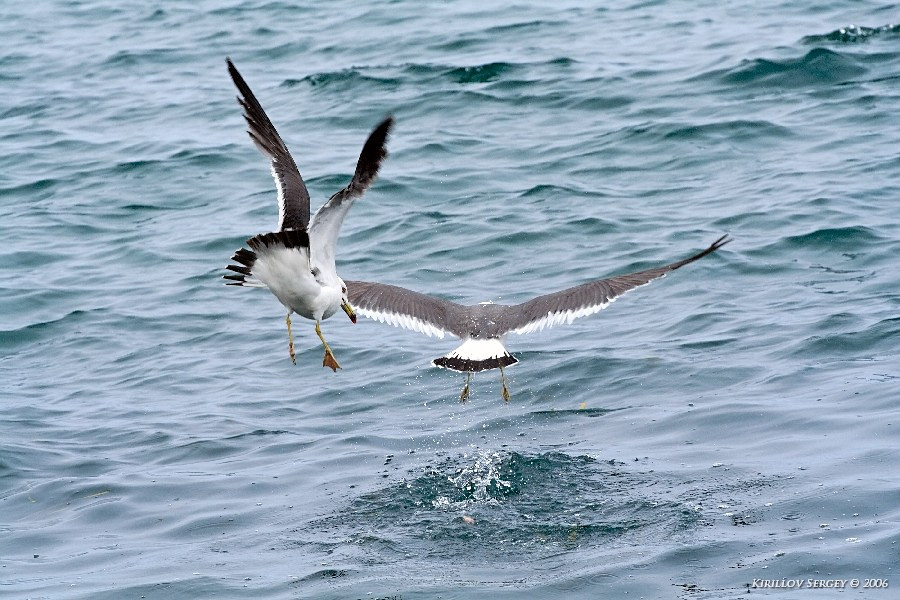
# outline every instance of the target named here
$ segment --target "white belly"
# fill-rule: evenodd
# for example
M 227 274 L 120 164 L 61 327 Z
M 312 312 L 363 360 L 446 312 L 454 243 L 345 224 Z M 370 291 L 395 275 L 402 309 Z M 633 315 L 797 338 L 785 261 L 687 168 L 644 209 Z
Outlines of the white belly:
M 318 283 L 310 271 L 308 258 L 304 250 L 297 248 L 273 248 L 268 252 L 259 255 L 253 269 L 253 273 L 276 297 L 285 307 L 303 317 L 314 320 L 329 318 L 340 306 L 341 296 L 339 285 L 323 286 Z

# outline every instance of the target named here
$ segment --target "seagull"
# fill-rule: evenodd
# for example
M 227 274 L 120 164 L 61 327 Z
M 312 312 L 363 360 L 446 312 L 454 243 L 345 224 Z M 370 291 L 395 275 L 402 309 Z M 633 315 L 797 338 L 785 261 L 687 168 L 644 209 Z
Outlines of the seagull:
M 375 179 L 382 161 L 387 155 L 385 145 L 394 120 L 389 115 L 372 131 L 360 154 L 355 173 L 349 185 L 336 193 L 310 218 L 310 197 L 298 169 L 285 144 L 251 90 L 230 59 L 226 59 L 228 71 L 240 94 L 237 98 L 249 127 L 248 134 L 255 145 L 271 162 L 271 171 L 276 184 L 279 215 L 277 230 L 249 238 L 246 243 L 248 247 L 237 250 L 226 268 L 233 273 L 225 275 L 227 285 L 268 288 L 287 310 L 286 323 L 288 331 L 290 359 L 296 365 L 291 323 L 291 313 L 316 321 L 315 330 L 325 350 L 323 365 L 335 371 L 340 366 L 321 332 L 320 321 L 329 317 L 341 307 L 354 324 L 357 317 L 348 301 L 346 284 L 336 273 L 335 258 L 336 239 L 345 216 L 355 200 L 362 196 Z
M 511 400 L 503 368 L 519 362 L 505 349 L 506 334 L 526 334 L 556 325 L 569 324 L 575 319 L 597 313 L 623 294 L 660 278 L 673 271 L 713 253 L 731 240 L 725 234 L 702 251 L 682 260 L 655 268 L 593 281 L 535 298 L 517 305 L 483 303 L 467 306 L 395 286 L 371 282 L 347 281 L 348 298 L 358 315 L 443 339 L 447 333 L 462 339 L 462 344 L 450 353 L 431 361 L 436 366 L 467 374 L 466 382 L 460 397 L 461 402 L 468 400 L 471 373 L 500 368 L 502 386 L 501 395 L 506 402 Z

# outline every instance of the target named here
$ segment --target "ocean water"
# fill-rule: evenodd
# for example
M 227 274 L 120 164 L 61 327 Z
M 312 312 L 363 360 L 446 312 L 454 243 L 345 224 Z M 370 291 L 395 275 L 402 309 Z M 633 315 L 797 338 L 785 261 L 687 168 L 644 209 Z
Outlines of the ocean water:
M 13 599 L 230 598 L 599 598 L 890 597 L 900 585 L 900 28 L 897 4 L 870 1 L 786 2 L 643 1 L 615 3 L 338 2 L 312 4 L 259 0 L 148 3 L 48 0 L 0 7 L 0 597 Z M 513 399 L 504 404 L 496 371 L 475 375 L 469 403 L 457 402 L 464 377 L 429 365 L 455 344 L 364 320 L 353 326 L 340 312 L 322 328 L 344 369 L 325 370 L 311 321 L 294 319 L 299 364 L 289 363 L 283 309 L 265 290 L 225 288 L 222 268 L 245 239 L 275 226 L 274 187 L 265 161 L 247 139 L 224 57 L 234 59 L 290 147 L 317 206 L 348 181 L 366 133 L 388 113 L 398 120 L 381 176 L 344 222 L 337 261 L 342 277 L 396 284 L 462 302 L 517 302 L 585 281 L 678 260 L 728 232 L 735 240 L 718 252 L 565 327 L 506 340 L 521 363 L 507 370 Z M 766 580 L 846 582 L 846 589 L 806 590 L 759 587 Z

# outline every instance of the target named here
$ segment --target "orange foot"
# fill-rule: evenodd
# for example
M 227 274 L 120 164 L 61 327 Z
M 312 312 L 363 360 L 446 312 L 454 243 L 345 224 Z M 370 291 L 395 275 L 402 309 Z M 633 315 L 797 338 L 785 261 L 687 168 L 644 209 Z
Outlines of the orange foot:
M 337 369 L 341 367 L 331 352 L 326 351 L 324 355 L 323 362 L 323 367 L 331 368 L 334 373 Z

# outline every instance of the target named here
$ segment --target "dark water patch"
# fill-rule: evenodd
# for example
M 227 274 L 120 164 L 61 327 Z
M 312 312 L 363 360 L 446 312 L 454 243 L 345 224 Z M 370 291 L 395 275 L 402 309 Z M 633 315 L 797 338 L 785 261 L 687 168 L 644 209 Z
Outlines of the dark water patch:
M 337 71 L 325 72 L 308 75 L 299 79 L 286 79 L 280 86 L 290 88 L 303 85 L 316 88 L 351 89 L 369 87 L 389 87 L 394 88 L 404 82 L 401 78 L 381 77 L 365 72 L 360 68 L 350 68 Z
M 740 342 L 740 338 L 732 337 L 723 337 L 723 338 L 712 340 L 705 340 L 693 342 L 687 342 L 679 344 L 680 348 L 693 351 L 700 350 L 712 350 L 722 348 L 734 347 Z
M 604 219 L 593 217 L 576 217 L 565 224 L 561 230 L 563 234 L 572 236 L 612 234 L 618 230 L 618 224 Z M 588 246 L 595 246 L 594 242 L 589 242 Z M 573 237 L 573 240 L 579 238 Z
M 721 75 L 721 80 L 729 85 L 756 87 L 764 86 L 769 87 L 799 88 L 824 84 L 838 84 L 860 76 L 866 73 L 867 69 L 849 55 L 822 48 L 815 48 L 801 58 L 782 60 L 756 59 L 743 62 L 741 66 L 730 70 Z
M 769 217 L 770 213 L 761 211 L 743 211 L 718 218 L 711 225 L 727 231 L 747 227 L 754 226 L 758 223 L 764 221 Z
M 579 63 L 581 61 L 568 57 L 563 56 L 548 60 L 545 64 L 549 65 L 558 66 L 562 66 L 566 67 L 574 65 Z
M 814 357 L 819 360 L 829 358 L 841 360 L 848 360 L 859 356 L 882 355 L 888 356 L 896 347 L 896 340 L 900 338 L 900 317 L 880 320 L 864 329 L 837 332 L 827 335 L 818 335 L 812 336 L 795 345 L 791 354 L 796 357 Z
M 11 119 L 18 117 L 27 117 L 32 123 L 35 118 L 43 116 L 53 108 L 52 102 L 41 101 L 18 105 L 7 108 L 0 113 L 0 120 Z M 22 137 L 31 137 L 42 132 L 30 130 L 16 133 L 8 133 L 1 139 L 8 140 L 13 140 Z
M 15 69 L 17 67 L 28 65 L 30 60 L 32 60 L 32 56 L 29 54 L 7 50 L 7 52 L 0 56 L 0 68 L 11 70 Z
M 858 251 L 880 240 L 880 236 L 871 228 L 863 226 L 846 226 L 848 227 L 824 228 L 800 235 L 786 237 L 780 244 L 790 249 L 809 248 L 826 249 L 845 252 L 853 250 Z
M 144 216 L 149 213 L 166 210 L 170 209 L 169 207 L 147 204 L 129 204 L 117 207 L 117 213 L 128 218 L 132 218 L 135 216 Z
M 18 250 L 6 255 L 1 255 L 4 261 L 9 261 L 21 268 L 27 269 L 45 267 L 49 265 L 63 261 L 69 258 L 66 254 L 58 252 L 53 252 L 34 250 Z M 1 287 L 0 291 L 4 291 Z
M 209 13 L 214 16 L 237 17 L 245 16 L 262 10 L 268 11 L 272 14 L 280 14 L 284 18 L 295 16 L 311 16 L 314 11 L 311 6 L 299 5 L 292 2 L 283 2 L 275 0 L 261 3 L 239 3 L 224 7 L 211 9 Z
M 336 579 L 346 577 L 352 575 L 354 571 L 349 571 L 345 569 L 321 569 L 303 577 L 296 579 L 291 582 L 292 585 L 302 584 L 325 579 Z
M 571 94 L 552 88 L 545 88 L 548 90 L 541 93 L 534 93 L 534 86 L 530 86 L 532 93 L 517 93 L 511 96 L 503 97 L 503 101 L 514 106 L 541 106 L 550 109 L 560 109 L 569 108 L 574 102 Z
M 572 417 L 583 418 L 597 418 L 619 410 L 625 410 L 621 408 L 613 409 L 603 408 L 585 407 L 583 408 L 571 409 L 543 410 L 531 411 L 530 415 L 538 420 L 565 419 Z
M 249 451 L 245 443 L 240 443 L 240 437 L 229 439 L 211 439 L 197 440 L 176 446 L 171 446 L 163 452 L 158 452 L 154 462 L 163 465 L 200 463 L 208 461 L 218 461 L 240 455 Z
M 499 92 L 509 93 L 521 90 L 534 90 L 536 80 L 545 80 L 554 72 L 575 62 L 567 58 L 560 58 L 545 61 L 525 62 L 495 62 L 463 66 L 439 64 L 410 63 L 403 66 L 403 74 L 420 82 L 445 81 L 449 83 L 466 85 L 471 84 L 490 83 L 489 89 Z M 618 104 L 618 100 L 614 97 L 609 103 Z
M 864 43 L 874 39 L 896 39 L 900 34 L 900 25 L 889 24 L 878 27 L 871 27 L 851 25 L 843 27 L 826 34 L 810 35 L 801 39 L 802 43 L 809 45 L 816 45 L 825 42 L 832 42 L 848 44 Z
M 169 156 L 169 160 L 179 163 L 179 168 L 187 167 L 210 168 L 221 168 L 225 166 L 236 162 L 231 154 L 225 151 L 210 152 L 205 150 L 181 150 Z
M 168 15 L 167 11 L 161 8 L 158 8 L 143 18 L 142 20 L 148 22 L 160 21 L 164 20 Z
M 488 45 L 490 40 L 487 36 L 483 35 L 479 32 L 474 33 L 467 33 L 462 35 L 454 36 L 447 40 L 433 43 L 431 47 L 441 53 L 446 53 L 450 55 L 465 53 L 482 46 Z
M 705 124 L 680 126 L 665 125 L 660 127 L 670 130 L 664 133 L 663 138 L 673 140 L 739 141 L 758 140 L 773 141 L 791 136 L 792 133 L 790 129 L 768 121 L 760 120 L 738 120 L 734 121 L 719 121 Z
M 407 63 L 402 66 L 401 72 L 405 75 L 417 80 L 422 81 L 432 80 L 438 78 L 449 70 L 455 68 L 444 64 L 428 63 Z
M 517 66 L 510 63 L 502 62 L 495 62 L 478 65 L 454 68 L 449 70 L 446 74 L 449 78 L 457 83 L 463 84 L 484 83 L 496 80 L 517 70 Z
M 33 323 L 14 329 L 0 331 L 0 348 L 11 351 L 23 348 L 35 343 L 57 338 L 59 335 L 70 332 L 74 328 L 84 325 L 92 321 L 100 315 L 108 314 L 107 309 L 95 309 L 93 310 L 73 310 L 59 318 Z M 56 303 L 59 299 L 44 298 L 52 304 Z
M 449 110 L 458 111 L 459 107 L 458 103 L 471 104 L 476 106 L 483 105 L 502 106 L 507 103 L 496 95 L 481 88 L 469 87 L 458 87 L 451 89 L 438 89 L 426 91 L 422 93 L 420 102 L 415 104 L 430 106 L 429 112 L 445 107 Z M 465 110 L 458 114 L 464 114 Z
M 556 197 L 575 196 L 582 196 L 595 195 L 596 192 L 567 185 L 555 184 L 537 184 L 516 195 L 520 198 L 528 198 L 535 197 L 543 199 L 547 199 Z
M 432 156 L 439 157 L 451 154 L 461 155 L 465 154 L 466 147 L 473 144 L 464 140 L 453 140 L 452 142 L 448 141 L 435 141 L 426 143 L 414 149 L 422 156 Z M 383 192 L 389 192 L 389 189 L 384 189 Z
M 0 198 L 5 196 L 16 197 L 26 194 L 39 194 L 41 198 L 49 197 L 62 184 L 66 182 L 59 179 L 43 178 L 16 186 L 12 187 L 0 187 Z
M 134 50 L 119 50 L 105 60 L 102 66 L 109 68 L 133 68 L 151 65 L 179 65 L 188 62 L 184 49 L 167 48 L 160 47 L 140 51 Z
M 84 19 L 84 23 L 96 23 L 103 19 L 113 19 L 124 14 L 127 10 L 122 7 L 111 4 L 107 5 L 102 3 L 92 4 L 87 4 L 75 1 L 60 3 L 57 15 L 63 15 L 77 20 Z
M 607 111 L 619 109 L 633 105 L 637 101 L 634 97 L 622 95 L 599 95 L 588 97 L 580 97 L 576 95 L 571 95 L 569 102 L 568 107 L 574 110 L 595 111 Z
M 540 243 L 545 242 L 556 237 L 556 232 L 545 229 L 543 230 L 522 230 L 495 238 L 490 236 L 494 243 L 501 248 L 512 250 L 519 247 L 527 247 L 538 248 Z
M 563 25 L 565 21 L 535 20 L 523 22 L 492 26 L 484 29 L 484 33 L 490 35 L 521 34 L 540 31 L 541 29 Z M 570 64 L 575 61 L 569 59 L 556 59 L 562 64 Z
M 136 160 L 121 162 L 109 169 L 109 173 L 124 176 L 145 177 L 154 173 L 160 172 L 160 167 L 169 168 L 164 166 L 168 163 L 163 160 L 149 159 L 144 160 Z

